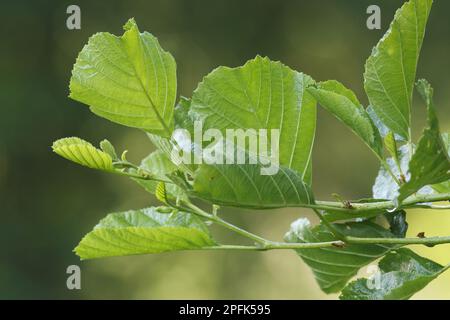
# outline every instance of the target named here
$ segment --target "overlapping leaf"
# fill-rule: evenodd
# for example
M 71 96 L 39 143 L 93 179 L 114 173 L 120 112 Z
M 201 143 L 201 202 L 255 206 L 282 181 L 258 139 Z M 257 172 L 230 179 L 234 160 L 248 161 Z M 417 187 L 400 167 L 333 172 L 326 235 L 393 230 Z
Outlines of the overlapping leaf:
M 179 143 L 180 141 L 179 137 L 172 135 L 172 138 L 170 139 L 153 134 L 147 134 L 148 137 L 158 150 L 162 152 L 167 158 L 167 159 L 171 159 L 173 150 L 180 147 Z M 181 162 L 176 164 L 179 169 L 192 175 L 198 166 L 194 164 L 189 164 Z M 193 146 L 188 142 L 180 142 L 183 146 L 187 143 L 189 143 L 189 147 L 186 148 L 186 151 L 191 152 Z M 179 142 L 174 142 L 177 140 Z
M 84 166 L 95 169 L 104 170 L 108 171 L 113 170 L 112 159 L 110 155 L 106 153 L 101 150 L 96 148 L 90 143 L 86 141 L 76 137 L 71 137 L 67 138 L 60 139 L 54 142 L 52 146 L 53 151 L 59 155 L 69 160 Z
M 384 138 L 384 144 L 389 154 L 392 158 L 397 166 L 398 167 L 400 168 L 401 166 L 398 153 L 398 149 L 397 142 L 394 135 L 390 130 L 389 132 Z
M 342 292 L 340 298 L 344 300 L 403 300 L 408 299 L 417 292 L 423 289 L 429 283 L 450 267 L 444 267 L 428 259 L 421 257 L 410 250 L 404 248 L 388 254 L 379 262 L 380 273 L 375 275 L 372 279 L 359 279 L 349 284 Z
M 292 70 L 279 62 L 272 62 L 268 58 L 257 57 L 247 62 L 244 66 L 235 68 L 220 67 L 215 70 L 205 77 L 193 94 L 189 112 L 192 121 L 202 121 L 204 130 L 215 128 L 221 130 L 225 138 L 226 129 L 278 129 L 280 133 L 280 148 L 279 161 L 281 165 L 299 173 L 302 180 L 306 181 L 311 175 L 309 171 L 316 124 L 316 102 L 305 89 L 314 81 L 308 76 Z
M 374 49 L 371 56 L 367 59 L 364 77 L 365 81 L 365 89 L 374 111 L 387 127 L 392 131 L 407 140 L 410 138 L 410 120 L 412 97 L 417 65 L 429 14 L 432 4 L 432 0 L 409 0 L 397 12 L 389 30 Z
M 345 87 L 340 83 L 336 81 L 328 81 L 319 83 L 315 86 L 310 86 L 308 90 L 318 102 L 321 105 L 338 119 L 346 125 L 358 136 L 363 140 L 366 145 L 370 148 L 381 158 L 383 154 L 383 150 L 381 138 L 378 131 L 367 113 L 353 92 Z
M 121 38 L 108 33 L 98 33 L 91 37 L 88 43 L 80 53 L 74 66 L 70 83 L 70 94 L 71 98 L 89 105 L 92 112 L 114 122 L 124 125 L 143 129 L 147 131 L 166 136 L 170 135 L 173 124 L 173 113 L 176 96 L 176 65 L 173 57 L 162 49 L 154 36 L 146 32 L 140 33 L 134 20 L 130 19 L 124 27 L 125 33 Z
M 76 254 L 82 259 L 91 259 L 95 258 L 142 254 L 159 253 L 169 251 L 199 249 L 215 245 L 214 241 L 211 237 L 204 223 L 197 217 L 187 213 L 181 212 L 173 212 L 169 214 L 158 208 L 152 207 L 146 209 L 110 214 L 105 218 L 90 232 L 82 239 L 80 243 L 75 249 Z
M 433 103 L 433 90 L 427 81 L 422 80 L 418 82 L 418 90 L 426 102 L 428 111 L 428 125 L 418 143 L 417 148 L 409 164 L 410 177 L 407 183 L 401 186 L 399 192 L 398 201 L 400 202 L 426 185 L 432 185 L 450 180 L 450 157 L 439 130 L 439 125 Z
M 193 186 L 192 194 L 206 200 L 219 204 L 224 205 L 263 209 L 293 206 L 301 203 L 310 204 L 314 202 L 313 196 L 309 186 L 303 181 L 295 171 L 280 166 L 278 173 L 274 175 L 260 175 L 260 166 L 247 164 L 248 165 L 203 165 L 197 170 Z
M 114 147 L 111 143 L 111 142 L 106 139 L 105 139 L 100 142 L 100 146 L 101 150 L 109 155 L 114 160 L 112 161 L 118 160 L 118 157 Z
M 359 269 L 377 259 L 381 257 L 395 247 L 392 245 L 385 245 L 373 244 L 369 245 L 349 244 L 342 248 L 297 249 L 296 251 L 306 264 L 311 268 L 320 287 L 325 293 L 331 293 L 340 291 L 351 278 L 356 275 Z M 305 217 L 294 222 L 285 237 L 286 242 L 324 242 L 337 240 L 327 227 L 321 224 L 312 228 L 309 222 Z M 367 222 L 353 222 L 342 224 L 333 224 L 339 231 L 348 236 L 361 237 L 371 237 L 388 238 L 393 236 L 389 231 L 376 224 Z
M 261 168 L 266 167 L 260 160 L 257 164 L 241 163 L 232 165 L 212 164 L 203 164 L 194 167 L 193 195 L 217 203 L 238 206 L 261 208 L 271 208 L 302 203 L 311 203 L 312 199 L 308 185 L 311 181 L 311 153 L 315 130 L 316 104 L 314 98 L 306 91 L 306 87 L 314 81 L 310 77 L 292 70 L 280 63 L 258 56 L 241 67 L 235 68 L 220 67 L 205 77 L 194 93 L 190 103 L 186 100 L 179 106 L 177 114 L 182 114 L 182 119 L 177 121 L 181 127 L 192 131 L 192 122 L 201 121 L 204 131 L 211 129 L 219 129 L 227 140 L 226 129 L 256 130 L 265 129 L 269 132 L 268 142 L 271 143 L 270 129 L 278 129 L 280 133 L 279 167 L 273 176 L 261 176 Z M 191 122 L 187 123 L 184 116 L 187 110 Z M 259 150 L 256 156 L 262 156 Z M 244 151 L 249 158 L 248 150 Z M 188 144 L 188 148 L 193 146 Z M 270 144 L 268 150 L 270 154 Z
M 367 113 L 370 118 L 375 126 L 378 130 L 382 138 L 385 138 L 388 134 L 392 132 L 383 122 L 378 116 L 371 105 L 369 105 L 366 110 Z M 393 134 L 396 141 L 405 141 L 405 138 L 404 138 L 397 134 Z

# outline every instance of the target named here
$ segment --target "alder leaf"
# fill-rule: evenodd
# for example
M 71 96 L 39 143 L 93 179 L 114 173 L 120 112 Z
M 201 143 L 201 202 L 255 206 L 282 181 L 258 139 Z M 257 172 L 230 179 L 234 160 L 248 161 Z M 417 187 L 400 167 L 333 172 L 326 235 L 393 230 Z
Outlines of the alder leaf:
M 265 130 L 278 129 L 280 133 L 278 171 L 271 176 L 261 176 L 262 160 L 255 164 L 236 164 L 232 165 L 214 164 L 201 164 L 193 166 L 193 195 L 218 204 L 258 208 L 272 208 L 312 202 L 310 187 L 312 174 L 311 156 L 316 124 L 316 101 L 305 89 L 314 82 L 309 76 L 292 70 L 281 63 L 257 56 L 239 68 L 219 67 L 204 78 L 195 91 L 190 102 L 184 99 L 177 111 L 178 116 L 188 114 L 191 122 L 187 122 L 183 116 L 177 123 L 191 133 L 194 121 L 201 121 L 203 131 L 210 129 L 218 129 L 226 141 L 228 129 L 239 129 L 246 133 L 248 129 Z M 192 143 L 184 146 L 191 150 L 196 146 Z M 244 149 L 248 161 L 250 152 Z M 222 153 L 229 156 L 229 149 Z M 261 156 L 261 150 L 257 150 L 257 156 Z M 235 144 L 234 154 L 239 150 Z
M 169 251 L 200 249 L 215 245 L 215 241 L 212 239 L 206 226 L 200 218 L 189 213 L 174 211 L 170 214 L 158 212 L 158 208 L 153 207 L 139 210 L 132 210 L 124 212 L 110 214 L 105 218 L 90 232 L 84 237 L 74 251 L 82 259 L 88 259 L 117 256 L 158 253 Z
M 204 165 L 200 166 L 196 173 L 193 185 L 192 195 L 219 205 L 223 205 L 261 209 L 267 209 L 294 206 L 298 204 L 310 204 L 314 203 L 312 192 L 310 188 L 301 178 L 296 172 L 288 168 L 280 167 L 278 173 L 274 175 L 260 175 L 260 165 L 246 165 Z
M 74 66 L 70 83 L 70 98 L 89 105 L 92 112 L 111 121 L 124 125 L 141 129 L 165 136 L 170 136 L 173 125 L 173 113 L 176 96 L 176 64 L 172 56 L 161 48 L 157 39 L 148 32 L 140 33 L 137 25 L 133 18 L 124 25 L 125 32 L 121 38 L 108 33 L 98 33 L 91 37 L 88 43 L 81 51 Z
M 400 169 L 401 166 L 399 159 L 397 143 L 395 139 L 395 137 L 392 131 L 389 131 L 387 135 L 384 138 L 384 144 L 389 154 Z
M 373 50 L 372 54 L 368 59 L 365 66 L 364 81 L 365 91 L 376 114 L 389 129 L 406 140 L 410 140 L 411 111 L 412 98 L 417 66 L 430 10 L 433 0 L 409 0 L 397 11 L 388 31 Z
M 100 142 L 100 147 L 102 151 L 110 155 L 111 158 L 115 161 L 119 159 L 117 155 L 116 151 L 114 147 L 111 143 L 111 142 L 106 139 L 105 139 Z
M 439 130 L 439 123 L 435 112 L 435 108 L 433 102 L 433 90 L 430 84 L 425 80 L 419 80 L 417 87 L 419 92 L 427 104 L 428 116 L 428 125 L 425 129 L 418 143 L 417 148 L 409 164 L 409 169 L 410 177 L 407 183 L 403 184 L 399 190 L 398 202 L 401 203 L 405 198 L 421 189 L 422 187 L 448 181 L 450 178 L 450 157 L 448 153 L 447 147 L 444 143 L 442 136 Z
M 428 259 L 421 257 L 409 249 L 403 248 L 387 254 L 379 263 L 380 272 L 371 279 L 366 279 L 362 278 L 350 283 L 347 287 L 343 289 L 340 299 L 347 300 L 405 300 L 424 288 L 429 283 L 449 268 L 449 266 L 444 267 Z
M 60 139 L 54 142 L 52 146 L 53 151 L 62 157 L 66 159 L 87 167 L 100 170 L 109 171 L 113 170 L 112 158 L 109 154 L 104 152 L 101 150 L 94 147 L 91 143 L 76 137 L 69 137 Z
M 369 105 L 366 110 L 367 113 L 370 118 L 374 124 L 380 134 L 382 138 L 386 138 L 387 135 L 391 132 L 392 132 L 382 121 L 377 115 L 373 109 L 374 108 L 370 105 Z M 406 140 L 398 134 L 394 134 L 395 141 L 399 141 L 403 142 Z
M 278 129 L 280 134 L 279 145 L 279 161 L 280 165 L 298 172 L 303 180 L 307 182 L 307 178 L 311 176 L 310 166 L 316 123 L 316 103 L 313 97 L 306 91 L 306 87 L 314 82 L 308 75 L 293 70 L 279 62 L 275 62 L 263 57 L 258 56 L 242 66 L 235 68 L 219 67 L 206 76 L 194 92 L 191 101 L 189 112 L 192 121 L 202 121 L 204 131 L 211 129 L 219 129 L 225 138 L 227 129 L 267 129 L 270 133 L 270 129 Z
M 158 182 L 158 183 L 155 190 L 155 195 L 157 199 L 165 204 L 168 204 L 168 201 L 166 187 L 164 182 Z
M 360 268 L 383 256 L 395 247 L 394 245 L 368 244 L 348 244 L 341 248 L 299 249 L 295 250 L 302 259 L 311 269 L 321 289 L 326 293 L 330 293 L 339 292 L 353 276 L 355 276 Z M 329 230 L 326 226 L 320 224 L 312 228 L 307 218 L 301 218 L 291 224 L 290 230 L 285 236 L 286 242 L 325 242 L 338 240 Z M 363 222 L 351 222 L 343 224 L 333 224 L 336 228 L 346 236 L 384 238 L 395 237 L 389 231 L 374 223 L 367 221 Z
M 339 120 L 349 127 L 353 132 L 363 140 L 366 145 L 370 148 L 381 158 L 383 155 L 382 143 L 380 135 L 377 129 L 361 104 L 358 100 L 355 94 L 340 83 L 331 79 L 330 81 L 320 82 L 315 85 L 308 87 L 308 91 L 318 102 L 323 107 L 335 116 Z

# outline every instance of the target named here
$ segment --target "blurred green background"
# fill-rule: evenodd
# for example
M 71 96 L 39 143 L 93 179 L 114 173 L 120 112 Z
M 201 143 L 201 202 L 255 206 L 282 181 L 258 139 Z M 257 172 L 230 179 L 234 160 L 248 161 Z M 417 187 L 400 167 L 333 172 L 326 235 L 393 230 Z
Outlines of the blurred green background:
M 93 33 L 103 31 L 122 34 L 122 26 L 129 17 L 135 17 L 141 28 L 156 35 L 165 49 L 171 52 L 177 61 L 179 94 L 189 96 L 203 76 L 219 65 L 238 66 L 258 54 L 278 60 L 319 80 L 338 79 L 354 90 L 365 104 L 362 79 L 365 60 L 386 29 L 401 1 L 359 0 L 281 1 L 201 1 L 197 0 L 123 1 L 15 1 L 0 4 L 0 108 L 0 298 L 70 298 L 219 299 L 319 299 L 336 298 L 321 293 L 310 271 L 294 252 L 286 251 L 259 253 L 217 252 L 185 252 L 81 262 L 71 251 L 78 242 L 106 213 L 157 204 L 156 199 L 125 178 L 99 173 L 73 164 L 53 154 L 49 146 L 57 138 L 75 135 L 96 143 L 107 137 L 121 150 L 128 149 L 130 160 L 138 161 L 153 149 L 143 132 L 119 126 L 94 116 L 87 107 L 67 98 L 70 71 L 78 53 Z M 366 147 L 342 125 L 320 109 L 314 155 L 314 188 L 317 198 L 328 199 L 333 191 L 349 199 L 369 196 L 378 165 Z M 450 131 L 450 34 L 450 1 L 437 0 L 434 5 L 422 54 L 418 75 L 429 79 L 434 86 L 443 130 Z M 301 216 L 311 216 L 307 210 L 295 209 L 257 212 L 228 209 L 222 212 L 231 221 L 270 238 L 280 240 L 292 221 Z M 408 215 L 411 236 L 423 230 L 428 235 L 450 235 L 450 212 L 411 211 Z M 450 298 L 450 271 L 414 297 L 439 299 Z M 66 287 L 66 267 L 73 263 L 82 268 L 82 291 L 69 291 Z M 382 30 L 369 31 L 366 27 L 366 7 L 376 3 L 382 8 Z M 70 3 L 81 6 L 81 30 L 66 29 L 66 8 Z M 416 249 L 443 264 L 450 262 L 450 246 Z M 417 98 L 413 111 L 416 139 L 425 123 L 424 109 Z M 218 238 L 231 243 L 242 240 L 214 228 Z

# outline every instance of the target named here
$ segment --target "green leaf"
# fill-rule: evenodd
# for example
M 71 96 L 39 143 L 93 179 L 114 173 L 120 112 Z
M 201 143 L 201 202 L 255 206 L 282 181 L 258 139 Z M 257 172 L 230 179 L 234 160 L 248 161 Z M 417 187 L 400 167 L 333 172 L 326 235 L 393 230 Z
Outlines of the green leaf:
M 326 293 L 330 293 L 339 292 L 352 277 L 355 276 L 359 269 L 384 255 L 396 246 L 390 245 L 383 245 L 375 244 L 371 245 L 349 244 L 342 248 L 297 249 L 296 251 L 306 264 L 311 268 L 320 287 Z M 301 242 L 320 242 L 333 241 L 337 240 L 327 227 L 321 224 L 311 228 L 309 220 L 303 217 L 291 224 L 290 230 L 285 236 L 285 241 L 294 243 Z M 367 221 L 363 222 L 351 222 L 343 224 L 334 224 L 335 227 L 346 236 L 388 238 L 393 236 L 389 231 L 376 224 Z
M 153 207 L 144 209 L 110 214 L 105 218 L 90 232 L 82 239 L 80 243 L 75 249 L 76 254 L 82 259 L 88 259 L 117 256 L 157 253 L 180 250 L 200 249 L 205 247 L 214 246 L 215 242 L 211 237 L 204 223 L 197 217 L 187 213 L 175 211 L 171 214 L 163 213 L 158 212 L 158 208 Z
M 437 184 L 430 186 L 438 193 L 450 193 L 450 180 L 448 180 L 448 181 Z
M 258 208 L 273 208 L 305 203 L 312 203 L 312 196 L 308 186 L 311 182 L 311 154 L 314 137 L 316 120 L 316 103 L 314 98 L 306 91 L 306 87 L 314 82 L 310 77 L 292 70 L 281 63 L 257 56 L 256 58 L 247 62 L 244 66 L 235 68 L 219 67 L 204 78 L 195 91 L 189 107 L 187 101 L 180 105 L 180 115 L 187 111 L 191 121 L 202 121 L 203 131 L 210 129 L 219 129 L 226 140 L 226 129 L 267 129 L 280 129 L 279 170 L 272 176 L 261 176 L 262 163 L 254 164 L 217 165 L 202 164 L 193 169 L 193 195 L 217 204 Z M 188 128 L 192 125 L 184 123 L 184 127 Z
M 164 182 L 159 182 L 156 187 L 155 194 L 156 198 L 160 201 L 166 204 L 168 204 L 168 200 L 167 196 L 166 187 Z
M 196 173 L 194 181 L 192 194 L 198 197 L 216 204 L 261 209 L 266 209 L 293 206 L 302 203 L 310 204 L 314 203 L 313 195 L 309 187 L 296 172 L 280 166 L 278 173 L 274 175 L 260 175 L 260 165 L 246 165 L 202 165 Z
M 114 147 L 111 143 L 111 142 L 106 139 L 104 139 L 104 140 L 100 142 L 100 147 L 102 151 L 110 155 L 110 157 L 114 160 L 118 160 L 118 157 Z
M 189 112 L 191 103 L 191 100 L 187 98 L 181 96 L 180 100 L 175 108 L 174 115 L 175 128 L 179 128 L 186 129 L 190 132 L 193 132 L 193 123 L 189 116 Z
M 315 86 L 308 87 L 308 91 L 318 102 L 322 106 L 331 113 L 339 120 L 349 127 L 352 131 L 364 141 L 366 145 L 370 148 L 380 157 L 382 157 L 383 153 L 381 138 L 378 131 L 367 113 L 353 92 L 345 87 L 339 82 L 333 80 L 319 83 Z
M 342 292 L 340 299 L 347 300 L 404 300 L 408 299 L 417 292 L 421 290 L 429 283 L 450 267 L 445 267 L 425 258 L 419 256 L 409 249 L 403 248 L 387 254 L 379 263 L 380 273 L 376 274 L 373 279 L 359 279 L 349 284 Z
M 91 37 L 88 43 L 81 51 L 74 66 L 70 83 L 70 98 L 89 105 L 92 112 L 111 121 L 124 125 L 141 129 L 158 134 L 169 136 L 173 125 L 173 113 L 176 96 L 176 64 L 170 53 L 163 51 L 155 37 L 148 32 L 140 33 L 137 24 L 131 18 L 124 27 L 125 32 L 121 38 L 108 33 L 98 33 Z
M 378 131 L 383 139 L 384 138 L 391 132 L 389 129 L 382 121 L 377 115 L 371 105 L 369 105 L 366 110 L 366 112 L 372 121 L 372 122 L 378 130 Z M 397 134 L 394 134 L 395 140 L 398 141 L 404 141 L 406 140 Z
M 173 137 L 170 139 L 153 134 L 147 133 L 148 138 L 157 149 L 163 153 L 164 153 L 167 159 L 171 159 L 171 154 L 174 148 L 179 146 Z M 186 164 L 182 162 L 177 165 L 177 168 L 191 175 L 194 175 L 194 172 L 198 166 L 194 164 Z M 191 150 L 192 146 L 188 149 Z
M 386 148 L 388 152 L 391 156 L 399 168 L 401 166 L 398 155 L 398 149 L 394 134 L 392 133 L 394 132 L 390 131 L 389 132 L 384 138 L 384 143 Z
M 141 161 L 140 167 L 146 171 L 152 173 L 156 179 L 163 180 L 170 180 L 170 175 L 178 169 L 170 160 L 164 152 L 160 150 L 156 150 L 149 155 Z M 183 189 L 178 186 L 174 184 L 165 184 L 166 195 L 170 198 L 185 198 L 186 195 Z M 156 195 L 158 181 L 150 180 L 136 179 L 132 179 L 135 181 L 145 189 L 146 191 Z
M 292 70 L 281 63 L 258 56 L 254 59 L 249 61 L 243 66 L 235 68 L 219 67 L 205 77 L 193 94 L 189 112 L 192 121 L 203 121 L 203 131 L 212 128 L 219 129 L 226 136 L 225 129 L 268 129 L 280 129 L 280 150 L 279 159 L 280 165 L 298 172 L 303 180 L 308 182 L 306 178 L 310 176 L 310 164 L 316 124 L 316 103 L 313 97 L 306 91 L 306 87 L 314 81 L 307 75 Z
M 427 104 L 428 116 L 428 126 L 424 131 L 418 143 L 417 148 L 409 164 L 410 179 L 399 189 L 398 203 L 400 203 L 410 195 L 427 185 L 432 185 L 450 180 L 450 157 L 439 130 L 439 125 L 433 102 L 433 90 L 430 85 L 426 80 L 420 80 L 417 85 L 418 90 Z
M 112 159 L 110 155 L 96 148 L 90 143 L 86 141 L 76 137 L 70 137 L 57 140 L 53 143 L 52 148 L 54 152 L 66 159 L 90 168 L 102 170 L 109 171 L 113 170 Z
M 392 131 L 407 140 L 410 139 L 410 121 L 412 97 L 417 65 L 429 14 L 432 4 L 432 0 L 409 0 L 396 13 L 390 28 L 374 49 L 366 64 L 364 77 L 365 81 L 365 89 L 374 111 L 386 126 Z

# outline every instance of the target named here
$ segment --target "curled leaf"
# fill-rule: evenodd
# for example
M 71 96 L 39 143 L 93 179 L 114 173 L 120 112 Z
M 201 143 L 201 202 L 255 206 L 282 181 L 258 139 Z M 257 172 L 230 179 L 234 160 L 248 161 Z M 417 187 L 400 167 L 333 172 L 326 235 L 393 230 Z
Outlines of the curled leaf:
M 159 182 L 156 187 L 155 194 L 156 198 L 160 201 L 166 204 L 168 204 L 167 194 L 165 184 L 164 182 Z
M 60 139 L 54 142 L 52 146 L 53 151 L 64 158 L 79 164 L 90 168 L 108 171 L 113 170 L 112 159 L 110 155 L 106 153 L 101 150 L 96 148 L 90 143 L 86 141 L 76 137 L 71 137 L 67 138 Z
M 111 143 L 111 142 L 106 139 L 104 139 L 104 140 L 100 142 L 100 146 L 101 150 L 110 155 L 113 160 L 118 160 L 118 156 L 117 155 L 114 147 Z

